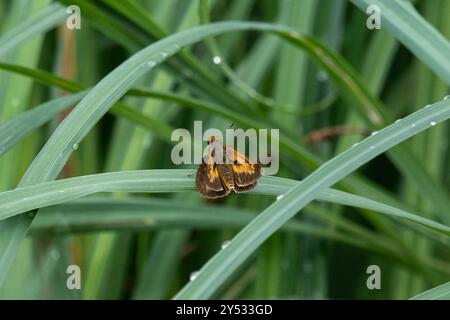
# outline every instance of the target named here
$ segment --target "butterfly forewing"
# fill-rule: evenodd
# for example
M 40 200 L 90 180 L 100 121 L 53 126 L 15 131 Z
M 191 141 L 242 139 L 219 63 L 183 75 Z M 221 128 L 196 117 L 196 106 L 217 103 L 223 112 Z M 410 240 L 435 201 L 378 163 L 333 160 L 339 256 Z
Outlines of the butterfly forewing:
M 234 173 L 235 183 L 238 187 L 242 187 L 253 186 L 261 176 L 261 167 L 259 163 L 252 163 L 249 158 L 228 146 L 227 147 L 227 153 L 231 154 L 232 159 L 234 159 L 234 163 L 232 167 Z

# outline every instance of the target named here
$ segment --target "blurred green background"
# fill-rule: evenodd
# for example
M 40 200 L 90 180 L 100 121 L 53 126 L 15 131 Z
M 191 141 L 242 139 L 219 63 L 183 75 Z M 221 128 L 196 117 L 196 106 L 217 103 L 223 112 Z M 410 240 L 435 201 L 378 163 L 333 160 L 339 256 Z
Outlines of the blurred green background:
M 324 0 L 167 0 L 104 0 L 100 1 L 0 0 L 0 125 L 32 108 L 85 87 L 92 87 L 133 54 L 160 39 L 203 23 L 235 20 L 268 22 L 288 26 L 321 42 L 328 50 L 335 52 L 355 70 L 371 95 L 381 100 L 389 117 L 397 120 L 447 95 L 449 85 L 429 67 L 431 62 L 415 56 L 408 47 L 398 43 L 399 33 L 386 29 L 382 15 L 381 29 L 368 30 L 362 1 Z M 279 177 L 302 180 L 321 162 L 333 158 L 373 132 L 370 111 L 362 116 L 346 92 L 311 58 L 310 53 L 268 32 L 236 31 L 202 41 L 173 56 L 142 77 L 133 87 L 145 93 L 124 96 L 120 102 L 136 113 L 125 114 L 121 108 L 106 114 L 74 150 L 59 176 L 65 178 L 114 171 L 153 169 L 195 168 L 172 165 L 170 133 L 173 128 L 192 128 L 194 120 L 202 120 L 204 129 L 209 127 L 223 130 L 241 118 L 253 120 L 256 125 L 237 123 L 236 127 L 278 128 L 294 143 L 319 160 L 316 164 L 281 147 Z M 277 197 L 257 194 L 232 195 L 222 201 L 204 201 L 196 191 L 159 194 L 105 193 L 79 200 L 40 209 L 11 267 L 3 269 L 5 280 L 0 287 L 0 299 L 168 299 L 174 296 L 206 262 L 258 213 L 275 201 Z M 213 297 L 223 299 L 405 299 L 450 280 L 450 245 L 448 238 L 398 219 L 393 219 L 367 210 L 315 201 L 293 219 L 304 227 L 292 231 L 280 230 L 270 237 Z M 396 158 L 383 155 L 363 166 L 357 173 L 363 184 L 350 187 L 342 184 L 335 187 L 405 209 L 427 218 L 446 223 L 435 211 L 433 202 L 417 183 L 422 177 L 409 162 L 400 162 L 401 154 Z M 427 176 L 448 199 L 450 183 L 449 127 L 444 122 L 407 142 Z M 0 191 L 14 189 L 39 151 L 70 110 L 65 109 L 0 156 Z M 450 34 L 450 0 L 419 1 L 412 2 L 418 13 L 448 41 Z M 81 269 L 81 290 L 68 290 L 66 268 L 74 263 Z M 66 8 L 76 4 L 81 10 L 81 29 L 66 28 Z M 367 283 L 369 265 L 378 265 L 381 271 L 381 289 L 368 290 Z M 219 109 L 193 108 L 183 98 L 215 105 Z M 3 54 L 1 44 L 14 46 Z M 166 215 L 160 221 L 149 214 Z M 73 82 L 60 84 L 57 77 Z M 443 215 L 450 215 L 450 209 L 444 207 Z

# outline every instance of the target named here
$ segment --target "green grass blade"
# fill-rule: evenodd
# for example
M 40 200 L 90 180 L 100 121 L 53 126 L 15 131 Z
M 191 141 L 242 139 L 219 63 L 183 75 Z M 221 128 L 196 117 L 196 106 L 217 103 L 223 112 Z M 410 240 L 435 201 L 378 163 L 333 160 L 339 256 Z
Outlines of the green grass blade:
M 55 99 L 36 107 L 29 111 L 24 112 L 10 120 L 0 125 L 0 156 L 5 153 L 33 130 L 39 127 L 54 117 L 60 112 L 67 108 L 81 99 L 88 93 L 86 92 L 82 92 L 80 93 Z
M 146 48 L 122 64 L 95 87 L 80 103 L 58 128 L 30 167 L 23 179 L 22 185 L 38 183 L 55 177 L 71 153 L 74 147 L 98 120 L 129 88 L 133 83 L 137 79 L 157 63 L 161 62 L 167 57 L 169 53 L 173 53 L 181 47 L 195 42 L 203 38 L 221 33 L 254 28 L 259 30 L 274 31 L 284 31 L 284 28 L 266 24 L 244 23 L 221 23 L 194 28 L 168 37 Z M 6 244 L 10 241 L 18 244 L 23 237 L 33 216 L 24 217 L 23 215 L 19 218 L 23 222 L 10 221 L 8 226 L 2 223 L 0 227 L 9 232 L 0 233 L 0 245 L 5 249 L 1 251 L 0 270 L 4 270 L 2 267 L 4 263 L 8 264 L 9 258 L 3 259 L 15 251 L 15 245 Z M 298 146 L 291 145 L 295 150 Z M 148 62 L 152 62 L 149 67 Z M 165 52 L 166 56 L 161 52 Z
M 238 124 L 248 127 L 263 128 L 266 124 L 257 120 L 227 109 L 220 105 L 204 101 L 183 96 L 183 95 L 152 90 L 131 89 L 126 93 L 131 96 L 154 98 L 174 102 L 181 106 L 212 113 Z M 76 92 L 86 87 L 81 84 L 60 78 L 42 70 L 32 69 L 20 66 L 0 63 L 0 68 L 28 76 L 44 84 L 54 86 L 72 92 Z M 159 123 L 154 119 L 122 104 L 117 103 L 110 111 L 114 114 L 125 117 L 130 120 L 151 130 L 167 141 L 168 133 L 170 129 L 162 123 Z M 315 168 L 321 161 L 304 147 L 286 136 L 282 135 L 280 138 L 280 144 L 281 150 L 286 151 L 292 154 L 298 159 L 305 163 L 308 167 Z M 362 184 L 367 187 L 367 181 L 360 181 L 357 177 L 353 177 L 348 181 L 355 185 L 354 190 L 362 191 Z M 375 193 L 376 190 L 372 187 L 365 193 L 371 195 L 375 194 L 379 197 L 388 199 L 383 191 Z M 400 206 L 393 199 L 389 199 L 392 205 Z M 348 189 L 352 186 L 347 184 Z M 381 197 L 382 193 L 386 196 Z
M 83 19 L 91 19 L 95 28 L 104 34 L 109 38 L 119 43 L 130 52 L 135 52 L 142 48 L 143 44 L 148 43 L 148 39 L 142 33 L 138 32 L 120 19 L 113 19 L 110 14 L 97 9 L 95 2 L 83 0 L 57 0 L 65 6 L 75 5 L 79 6 Z
M 209 25 L 190 29 L 170 36 L 153 44 L 142 50 L 123 63 L 95 86 L 89 93 L 74 109 L 71 113 L 57 129 L 37 157 L 21 181 L 23 185 L 49 180 L 56 176 L 73 150 L 73 146 L 77 144 L 90 129 L 131 86 L 136 80 L 185 46 L 192 44 L 206 37 L 227 32 L 250 29 L 271 30 L 277 30 L 275 26 L 264 24 L 240 23 L 218 23 L 213 26 Z
M 202 205 L 181 205 L 173 204 L 171 200 L 135 197 L 122 199 L 115 199 L 108 197 L 94 197 L 43 208 L 34 221 L 30 230 L 30 235 L 70 234 L 84 232 L 157 229 L 170 227 L 200 229 L 223 228 L 229 227 L 233 228 L 242 227 L 253 220 L 258 213 L 254 210 L 233 207 L 225 207 Z M 297 221 L 289 221 L 282 229 L 283 231 L 305 233 L 317 235 L 316 231 L 323 227 Z M 322 235 L 328 235 L 324 229 Z M 210 214 L 213 208 L 215 214 Z
M 73 110 L 58 127 L 29 167 L 20 182 L 21 186 L 30 185 L 53 179 L 57 176 L 71 154 L 85 136 L 98 121 L 127 90 L 142 76 L 149 71 L 185 46 L 190 45 L 210 36 L 228 32 L 251 29 L 266 30 L 282 30 L 282 28 L 268 24 L 227 22 L 197 27 L 171 35 L 143 49 L 124 62 L 97 84 L 89 93 Z M 0 285 L 1 285 L 14 258 L 21 241 L 24 237 L 35 215 L 33 214 L 16 217 L 0 223 L 0 273 Z
M 170 137 L 173 130 L 171 127 L 149 115 L 146 115 L 120 102 L 118 102 L 108 111 L 117 116 L 123 117 L 143 127 L 151 130 L 161 138 L 166 141 L 170 141 Z M 15 73 L 27 76 L 46 85 L 54 86 L 70 92 L 79 92 L 87 87 L 79 83 L 61 78 L 42 70 L 29 68 L 17 65 L 0 63 L 0 69 L 11 71 Z M 166 94 L 159 92 L 145 91 L 132 89 L 127 93 L 132 96 L 144 96 L 179 102 L 179 101 L 184 101 L 183 96 Z M 58 112 L 55 110 L 50 110 L 52 106 L 48 106 L 38 114 L 39 116 L 43 116 L 41 124 L 49 120 L 54 116 L 49 113 L 45 115 L 46 109 L 53 114 Z M 193 105 L 192 101 L 189 105 Z M 201 102 L 199 106 L 203 106 Z M 33 130 L 36 126 L 32 128 Z
M 194 230 L 233 228 L 243 227 L 254 219 L 257 213 L 255 210 L 244 209 L 235 207 L 227 207 L 200 205 L 182 205 L 173 204 L 173 199 L 137 198 L 130 198 L 116 199 L 109 197 L 94 197 L 74 201 L 41 209 L 30 230 L 30 235 L 34 236 L 75 234 L 80 233 L 106 231 L 126 231 L 159 230 L 163 228 L 186 228 Z M 342 218 L 336 219 L 329 212 L 311 204 L 305 209 L 307 213 L 324 221 L 327 225 L 292 220 L 283 225 L 280 231 L 302 234 L 339 241 L 349 245 L 371 251 L 378 251 L 383 254 L 393 254 L 399 258 L 404 252 L 393 247 L 392 243 L 356 224 Z M 331 230 L 327 224 L 337 224 L 340 230 Z M 213 208 L 214 214 L 210 214 Z
M 450 282 L 446 283 L 421 293 L 411 298 L 411 300 L 449 300 L 450 298 Z
M 379 6 L 382 17 L 382 23 L 392 34 L 424 63 L 428 65 L 433 71 L 450 85 L 450 65 L 447 60 L 450 55 L 450 43 L 430 24 L 415 10 L 413 5 L 408 1 L 374 0 L 350 0 L 356 5 L 365 12 L 370 5 L 375 5 Z
M 47 7 L 28 19 L 24 21 L 6 34 L 0 38 L 0 58 L 1 58 L 8 54 L 12 50 L 13 50 L 18 46 L 28 40 L 33 38 L 37 35 L 45 32 L 55 27 L 67 17 L 66 8 L 58 4 L 49 4 Z
M 368 138 L 349 150 L 332 159 L 306 178 L 298 185 L 290 190 L 282 199 L 276 202 L 263 212 L 248 225 L 233 239 L 228 247 L 218 253 L 204 265 L 197 277 L 186 285 L 174 298 L 179 299 L 203 299 L 211 297 L 216 291 L 251 254 L 273 233 L 316 197 L 318 193 L 337 182 L 341 179 L 378 155 L 407 139 L 430 127 L 430 123 L 436 124 L 450 118 L 450 100 L 436 103 L 430 107 L 418 111 L 403 119 L 401 123 L 397 123 L 385 128 L 375 135 Z
M 35 69 L 13 64 L 4 63 L 0 63 L 0 69 L 9 71 L 25 76 L 27 76 L 43 84 L 60 88 L 69 92 L 75 92 L 80 91 L 87 88 L 85 86 L 77 83 L 73 81 L 67 80 L 56 76 L 48 72 L 39 69 Z
M 305 47 L 322 67 L 324 67 L 340 88 L 345 96 L 357 102 L 352 104 L 356 109 L 368 125 L 375 131 L 379 129 L 383 126 L 393 122 L 394 118 L 380 100 L 371 94 L 361 78 L 346 61 L 328 49 L 315 39 L 298 34 L 293 34 L 291 37 L 285 37 L 290 41 L 294 42 L 298 41 L 297 45 Z M 412 151 L 407 145 L 401 145 L 396 148 L 388 151 L 388 155 L 396 166 L 398 170 L 411 180 L 422 195 L 430 198 L 434 208 L 434 213 L 444 221 L 449 222 L 450 217 L 444 214 L 446 209 L 450 206 L 450 202 L 446 194 L 445 188 L 438 182 L 433 179 Z
M 187 169 L 167 170 L 143 170 L 114 172 L 57 180 L 36 185 L 24 187 L 0 193 L 0 219 L 4 219 L 30 210 L 49 206 L 83 197 L 89 195 L 102 192 L 133 192 L 160 193 L 194 191 L 195 189 L 193 176 L 195 172 Z M 332 189 L 327 189 L 318 195 L 318 200 L 373 210 L 391 216 L 409 220 L 450 236 L 450 227 L 435 222 L 417 215 L 362 197 Z M 274 177 L 262 177 L 258 185 L 251 193 L 270 195 L 278 195 L 285 194 L 298 184 L 298 181 Z
M 39 216 L 34 221 L 31 230 L 31 235 L 58 234 L 99 231 L 142 230 L 169 228 L 188 228 L 198 230 L 209 229 L 238 228 L 244 226 L 255 217 L 255 211 L 230 208 L 214 208 L 215 215 L 211 215 L 211 207 L 202 205 L 177 206 L 166 200 L 132 198 L 134 199 L 114 199 L 112 202 L 110 197 L 106 199 L 98 198 L 83 199 L 42 209 Z M 300 221 L 292 220 L 285 224 L 281 230 L 290 233 L 303 234 L 340 242 L 361 249 L 390 255 L 398 259 L 403 257 L 404 251 L 396 249 L 392 243 L 353 223 L 340 219 L 339 224 L 341 231 L 333 230 L 326 226 Z M 307 213 L 318 217 L 326 223 L 330 223 L 334 220 L 327 211 L 312 205 L 306 208 Z
M 282 36 L 287 37 L 297 45 L 305 47 L 330 74 L 334 76 L 338 84 L 346 91 L 350 92 L 359 103 L 363 107 L 362 114 L 375 114 L 379 109 L 386 122 L 389 118 L 384 107 L 370 95 L 349 65 L 322 45 L 313 39 L 295 34 L 284 34 Z M 416 181 L 416 185 L 426 194 L 433 199 L 432 203 L 438 208 L 438 213 L 443 213 L 442 208 L 446 208 L 447 201 L 440 187 L 433 185 L 433 181 L 411 154 L 403 148 L 402 152 L 394 151 L 394 158 L 399 167 L 407 176 L 411 176 Z M 128 93 L 139 96 L 153 97 L 170 100 L 186 106 L 214 113 L 239 124 L 250 127 L 264 127 L 265 124 L 246 116 L 212 103 L 207 103 L 200 100 L 190 99 L 179 95 L 131 89 Z M 305 148 L 282 134 L 280 141 L 281 148 L 291 153 L 298 159 L 305 163 L 309 168 L 316 168 L 321 161 Z M 10 70 L 31 76 L 36 79 L 71 90 L 82 86 L 41 71 L 34 72 L 22 67 L 7 65 L 0 65 Z M 144 126 L 156 131 L 160 137 L 167 139 L 168 128 L 159 126 L 154 119 L 140 115 L 132 110 L 118 110 L 118 115 L 129 116 L 130 120 L 135 121 Z M 113 113 L 117 108 L 112 108 Z M 341 78 L 347 80 L 341 82 Z M 355 190 L 361 190 L 360 186 Z
M 438 112 L 427 106 L 444 98 L 444 111 L 450 98 L 448 55 L 450 34 L 450 0 L 305 0 L 301 1 L 145 0 L 10 0 L 0 2 L 0 299 L 155 299 L 186 298 L 253 299 L 408 299 L 442 285 L 435 296 L 448 297 L 446 287 L 450 277 L 450 140 L 450 121 L 440 122 L 426 112 Z M 276 176 L 262 176 L 254 189 L 212 202 L 201 197 L 195 187 L 195 164 L 174 165 L 170 158 L 174 128 L 194 129 L 193 120 L 202 120 L 202 128 L 279 129 L 279 171 Z M 380 135 L 392 126 L 406 133 L 423 129 L 403 118 L 419 110 L 432 128 L 400 144 L 401 137 L 391 130 L 392 146 L 366 164 L 366 159 L 381 151 Z M 67 265 L 79 265 L 82 273 L 82 290 L 67 290 Z M 368 265 L 378 265 L 382 271 L 382 290 L 367 290 Z M 381 31 L 366 26 L 369 5 L 381 7 Z M 81 30 L 68 30 L 65 20 L 74 16 L 66 10 L 75 5 L 81 9 Z M 86 94 L 65 109 L 63 95 Z M 364 138 L 375 143 L 358 152 Z M 201 273 L 192 281 L 194 271 Z M 173 39 L 183 36 L 184 43 Z

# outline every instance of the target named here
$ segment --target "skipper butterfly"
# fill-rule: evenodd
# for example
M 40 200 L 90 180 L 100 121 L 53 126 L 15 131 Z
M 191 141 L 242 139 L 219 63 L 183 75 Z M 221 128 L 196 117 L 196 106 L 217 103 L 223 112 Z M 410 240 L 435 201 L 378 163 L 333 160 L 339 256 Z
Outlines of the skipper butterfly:
M 254 163 L 250 162 L 249 158 L 225 144 L 216 136 L 211 136 L 208 140 L 208 148 L 207 155 L 202 158 L 202 162 L 196 172 L 196 185 L 198 190 L 203 197 L 210 199 L 226 197 L 232 191 L 237 193 L 250 190 L 255 187 L 257 181 L 261 175 L 261 166 L 258 162 Z

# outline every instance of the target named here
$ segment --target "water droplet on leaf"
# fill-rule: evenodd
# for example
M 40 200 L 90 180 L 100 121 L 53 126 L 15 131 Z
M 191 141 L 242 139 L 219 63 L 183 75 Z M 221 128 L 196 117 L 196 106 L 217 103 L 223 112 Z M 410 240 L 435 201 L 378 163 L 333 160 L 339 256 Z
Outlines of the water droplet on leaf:
M 224 248 L 228 247 L 228 245 L 232 242 L 228 240 L 226 241 L 224 241 L 221 246 L 221 249 L 226 249 Z
M 214 64 L 220 64 L 221 62 L 221 57 L 217 56 L 216 55 L 213 59 Z
M 198 276 L 199 272 L 200 271 L 195 271 L 191 273 L 190 276 L 190 281 L 196 280 L 194 279 Z

